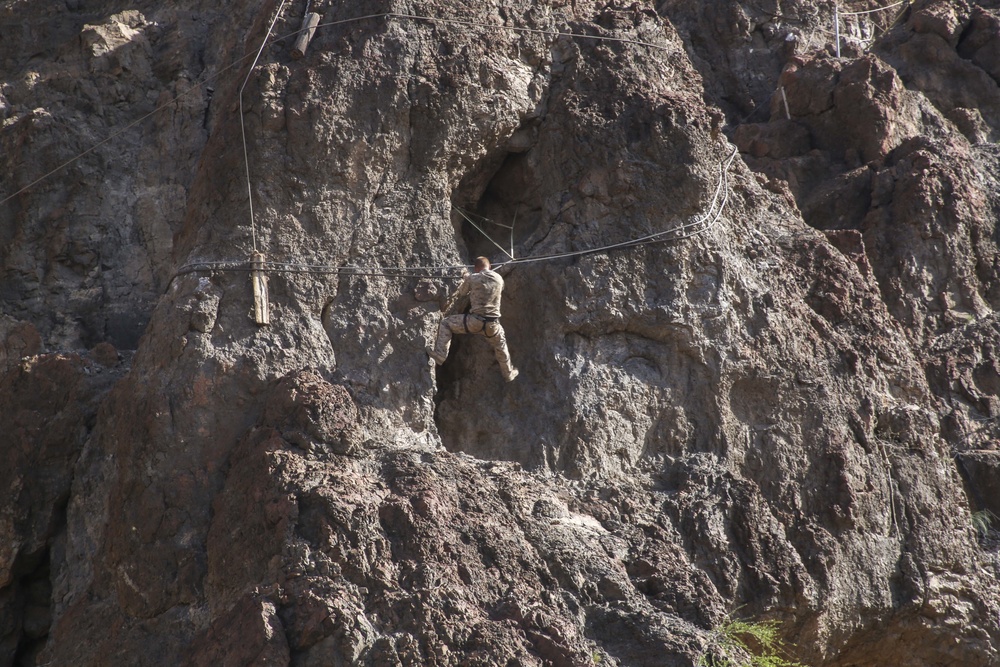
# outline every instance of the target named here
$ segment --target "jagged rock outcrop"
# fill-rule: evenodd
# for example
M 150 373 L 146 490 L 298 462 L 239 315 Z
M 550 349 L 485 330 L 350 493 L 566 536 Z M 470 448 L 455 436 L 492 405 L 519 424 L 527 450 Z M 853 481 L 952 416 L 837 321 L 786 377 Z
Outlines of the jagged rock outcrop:
M 0 517 L 0 591 L 0 661 L 10 665 L 18 655 L 22 663 L 33 661 L 47 636 L 52 617 L 52 580 L 62 565 L 66 536 L 66 507 L 70 494 L 74 466 L 86 440 L 94 426 L 100 404 L 114 381 L 121 377 L 123 368 L 116 353 L 107 343 L 90 355 L 68 354 L 28 355 L 3 375 L 0 384 L 0 413 L 3 417 L 4 465 L 0 474 L 0 484 L 6 491 Z
M 146 122 L 0 205 L 5 318 L 0 323 L 0 416 L 14 427 L 12 481 L 39 474 L 38 497 L 12 494 L 3 501 L 2 636 L 3 664 L 144 665 L 693 665 L 726 613 L 778 620 L 797 660 L 823 666 L 1000 664 L 998 558 L 973 532 L 969 509 L 989 509 L 998 397 L 996 123 L 997 6 L 922 0 L 898 17 L 872 16 L 882 36 L 866 45 L 866 24 L 852 18 L 841 60 L 819 38 L 833 8 L 823 3 L 617 3 L 499 0 L 461 6 L 438 2 L 310 3 L 324 18 L 304 59 L 291 59 L 288 39 L 274 40 L 248 78 L 248 68 L 278 8 L 277 36 L 296 31 L 306 3 L 234 3 L 223 12 L 193 0 L 176 5 L 71 2 L 30 15 L 20 4 L 2 10 L 23 28 L 3 48 L 2 144 L 12 168 L 2 198 L 139 116 L 166 104 Z M 522 258 L 582 251 L 684 226 L 665 242 L 505 266 L 504 324 L 520 378 L 505 385 L 483 340 L 459 338 L 446 365 L 435 371 L 424 353 L 457 272 L 388 272 L 385 267 L 454 267 L 479 254 Z M 268 271 L 271 325 L 255 325 L 247 261 L 254 248 L 285 268 Z M 239 110 L 243 109 L 249 171 L 246 177 Z
M 180 7 L 139 7 L 122 2 L 71 0 L 29 8 L 12 2 L 0 9 L 5 34 L 3 44 L 4 80 L 0 82 L 0 150 L 5 155 L 4 200 L 85 151 L 53 178 L 43 178 L 28 191 L 0 204 L 3 226 L 0 256 L 5 313 L 32 322 L 55 349 L 78 349 L 108 340 L 120 349 L 134 349 L 156 302 L 172 272 L 172 238 L 183 218 L 189 189 L 212 124 L 213 85 L 198 85 L 201 78 L 230 64 L 227 40 L 253 17 L 196 2 Z

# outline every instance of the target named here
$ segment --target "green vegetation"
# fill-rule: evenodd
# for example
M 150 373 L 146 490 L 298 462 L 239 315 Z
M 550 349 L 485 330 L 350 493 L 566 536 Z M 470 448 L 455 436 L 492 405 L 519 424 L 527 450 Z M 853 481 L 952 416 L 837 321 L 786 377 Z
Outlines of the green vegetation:
M 713 632 L 708 645 L 698 660 L 699 667 L 804 667 L 800 663 L 784 658 L 785 646 L 779 636 L 779 624 L 775 621 L 765 621 L 757 622 L 734 619 L 727 617 Z
M 993 521 L 998 518 L 994 513 L 987 509 L 983 509 L 972 514 L 971 517 L 972 527 L 980 538 L 986 537 L 993 525 Z

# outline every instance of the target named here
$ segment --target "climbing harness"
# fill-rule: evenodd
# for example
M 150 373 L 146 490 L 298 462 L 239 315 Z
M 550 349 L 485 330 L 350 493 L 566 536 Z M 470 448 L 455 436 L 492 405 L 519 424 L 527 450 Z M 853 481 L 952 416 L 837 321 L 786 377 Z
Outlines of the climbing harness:
M 476 334 L 483 332 L 484 336 L 488 338 L 494 337 L 497 335 L 496 331 L 492 334 L 485 333 L 490 329 L 489 325 L 498 323 L 500 318 L 498 317 L 489 317 L 473 313 L 465 313 L 463 316 L 463 326 L 466 334 Z M 468 323 L 470 317 L 480 321 L 481 325 L 481 328 L 475 331 L 470 330 Z

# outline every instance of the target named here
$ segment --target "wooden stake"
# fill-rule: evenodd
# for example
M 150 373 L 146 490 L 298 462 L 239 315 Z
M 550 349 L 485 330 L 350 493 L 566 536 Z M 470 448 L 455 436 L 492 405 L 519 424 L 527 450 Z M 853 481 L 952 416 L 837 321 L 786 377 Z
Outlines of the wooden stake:
M 300 32 L 291 51 L 292 58 L 297 60 L 302 58 L 305 54 L 308 45 L 314 35 L 316 28 L 320 21 L 321 16 L 314 12 L 309 12 L 304 16 Z
M 840 32 L 839 9 L 839 4 L 835 2 L 834 9 L 835 30 L 836 50 L 836 56 L 838 59 L 841 57 L 840 40 Z
M 251 274 L 254 297 L 254 312 L 255 320 L 258 325 L 269 325 L 269 310 L 267 277 L 263 269 L 264 259 L 264 255 L 256 251 L 252 257 L 252 270 Z

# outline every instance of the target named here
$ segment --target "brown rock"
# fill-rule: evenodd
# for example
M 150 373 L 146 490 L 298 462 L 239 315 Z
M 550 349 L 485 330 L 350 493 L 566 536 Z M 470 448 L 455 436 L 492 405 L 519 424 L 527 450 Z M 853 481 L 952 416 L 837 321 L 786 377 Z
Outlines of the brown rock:
M 329 446 L 337 454 L 347 454 L 353 446 L 351 436 L 358 419 L 358 413 L 353 400 L 344 387 L 329 383 L 313 372 L 301 371 L 287 376 L 280 381 L 270 393 L 264 415 L 264 423 L 277 428 L 285 439 L 303 448 L 310 448 L 313 444 Z
M 970 487 L 970 495 L 973 500 L 973 506 L 975 510 L 989 510 L 996 517 L 1000 517 L 1000 439 L 992 443 L 995 448 L 988 450 L 973 450 L 962 452 L 959 456 L 960 464 L 965 475 L 967 475 L 966 481 Z
M 289 650 L 275 603 L 248 595 L 239 601 L 227 614 L 221 616 L 205 631 L 195 639 L 183 663 L 195 667 L 283 667 L 289 664 Z
M 995 12 L 991 12 L 981 7 L 976 7 L 972 13 L 971 25 L 966 29 L 957 48 L 958 53 L 964 58 L 970 60 L 983 69 L 996 81 L 1000 81 L 1000 16 Z
M 928 3 L 922 8 L 913 12 L 908 22 L 916 33 L 932 33 L 942 38 L 953 47 L 957 44 L 963 25 L 961 14 L 968 12 L 968 5 L 961 1 L 957 3 L 936 1 Z
M 5 316 L 0 318 L 0 374 L 17 366 L 22 358 L 39 354 L 42 348 L 40 335 L 37 329 L 29 322 L 20 322 Z
M 4 489 L 3 512 L 0 518 L 0 615 L 6 621 L 0 625 L 0 658 L 10 660 L 19 646 L 34 646 L 30 652 L 35 653 L 48 633 L 52 612 L 50 575 L 52 552 L 65 534 L 65 507 L 70 494 L 75 466 L 94 422 L 98 407 L 117 375 L 103 372 L 95 364 L 75 354 L 55 354 L 30 357 L 20 361 L 19 365 L 0 376 L 0 419 L 5 433 L 0 440 L 4 465 L 0 467 L 0 488 Z M 18 330 L 33 332 L 29 325 Z
M 18 465 L 0 515 L 12 572 L 0 595 L 4 660 L 56 665 L 203 664 L 209 662 L 394 665 L 693 665 L 727 611 L 776 620 L 804 663 L 828 665 L 993 664 L 998 658 L 996 556 L 970 537 L 966 494 L 951 457 L 977 421 L 997 414 L 993 323 L 997 303 L 995 150 L 968 142 L 945 117 L 955 108 L 977 110 L 988 127 L 996 125 L 995 91 L 987 86 L 988 26 L 971 30 L 967 3 L 922 2 L 911 11 L 952 7 L 959 47 L 935 31 L 888 25 L 868 54 L 830 58 L 828 3 L 706 3 L 428 2 L 422 11 L 462 23 L 404 18 L 413 8 L 392 0 L 376 18 L 330 2 L 306 60 L 290 61 L 285 44 L 266 49 L 249 78 L 226 67 L 261 43 L 277 7 L 237 1 L 223 7 L 141 2 L 124 12 L 83 12 L 78 4 L 6 3 L 0 11 L 5 78 L 0 150 L 18 187 L 163 103 L 150 119 L 0 206 L 4 310 L 36 327 L 47 347 L 86 349 L 105 339 L 124 352 L 138 345 L 128 374 L 82 424 L 68 407 L 102 394 L 85 379 L 112 375 L 81 358 L 81 372 L 51 369 L 1 385 L 0 406 L 13 406 Z M 459 336 L 446 365 L 429 370 L 424 351 L 440 316 L 430 305 L 446 291 L 383 268 L 452 266 L 498 250 L 453 210 L 470 209 L 519 257 L 574 254 L 506 268 L 503 323 L 520 378 L 503 384 L 485 340 Z M 272 326 L 256 327 L 243 256 L 255 246 L 286 266 L 271 273 Z M 764 121 L 778 85 L 785 85 L 795 127 Z M 255 220 L 249 221 L 241 125 L 245 126 Z M 671 240 L 632 247 L 628 240 L 660 232 Z M 299 16 L 282 13 L 277 34 L 297 28 Z M 730 162 L 729 130 L 748 153 Z M 20 452 L 42 441 L 53 461 Z M 348 276 L 337 266 L 371 267 Z
M 120 361 L 120 357 L 118 352 L 112 344 L 108 342 L 102 342 L 91 349 L 90 354 L 93 359 L 105 367 L 110 368 L 117 366 Z
M 979 144 L 986 143 L 989 139 L 991 130 L 982 117 L 978 109 L 955 108 L 947 114 L 948 119 L 955 123 L 960 132 L 973 144 Z
M 810 148 L 809 132 L 807 128 L 793 121 L 778 120 L 767 124 L 747 124 L 739 126 L 736 130 L 734 140 L 742 153 L 748 153 L 756 158 L 768 157 L 778 159 L 802 155 L 808 152 Z

